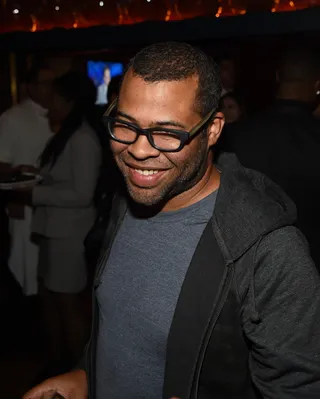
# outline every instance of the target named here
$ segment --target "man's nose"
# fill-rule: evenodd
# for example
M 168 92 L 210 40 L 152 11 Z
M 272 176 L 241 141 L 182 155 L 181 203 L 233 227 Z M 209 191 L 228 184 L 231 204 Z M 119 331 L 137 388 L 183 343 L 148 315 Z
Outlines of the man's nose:
M 145 159 L 158 157 L 160 153 L 160 151 L 151 146 L 149 142 L 147 137 L 143 135 L 140 135 L 136 142 L 132 144 L 128 147 L 128 151 L 134 158 L 142 160 Z

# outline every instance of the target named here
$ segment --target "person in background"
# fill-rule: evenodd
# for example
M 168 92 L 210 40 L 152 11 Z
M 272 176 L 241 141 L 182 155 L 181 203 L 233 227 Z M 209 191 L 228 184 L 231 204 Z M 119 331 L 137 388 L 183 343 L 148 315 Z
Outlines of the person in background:
M 101 172 L 97 186 L 96 194 L 97 216 L 94 226 L 87 236 L 85 240 L 86 254 L 89 264 L 92 265 L 91 271 L 94 272 L 97 261 L 100 254 L 106 227 L 109 219 L 112 199 L 119 186 L 119 182 L 121 181 L 121 177 L 115 163 L 110 150 L 110 144 L 107 132 L 104 126 L 101 126 L 102 132 L 101 136 L 103 149 L 103 156 Z M 118 98 L 122 78 L 121 74 L 112 78 L 109 85 L 107 100 L 109 106 Z M 100 119 L 107 109 L 103 108 L 103 113 L 100 114 Z
M 39 157 L 52 134 L 46 117 L 47 109 L 51 96 L 52 82 L 54 78 L 54 73 L 45 62 L 40 61 L 32 65 L 26 76 L 26 83 L 28 98 L 21 103 L 12 107 L 0 117 L 0 175 L 8 176 L 20 171 L 36 173 Z M 11 247 L 9 261 L 9 268 L 22 289 L 24 295 L 33 295 L 37 293 L 37 276 L 38 248 L 30 239 L 30 229 L 32 217 L 32 208 L 19 204 L 15 204 L 8 202 L 7 209 L 9 220 L 9 227 L 11 239 Z
M 243 99 L 237 93 L 233 92 L 229 92 L 222 96 L 220 106 L 221 111 L 224 115 L 225 119 L 225 123 L 228 124 L 236 122 L 243 118 L 246 114 L 246 108 Z
M 94 310 L 92 335 L 83 360 L 76 370 L 46 381 L 26 394 L 24 399 L 39 399 L 52 390 L 69 399 L 104 399 L 217 398 L 317 399 L 320 392 L 320 343 L 318 334 L 320 322 L 320 278 L 310 257 L 305 239 L 295 227 L 295 206 L 279 187 L 258 172 L 244 168 L 233 155 L 223 154 L 215 160 L 212 150 L 220 136 L 224 121 L 219 108 L 221 89 L 217 67 L 210 57 L 188 44 L 171 42 L 154 44 L 143 49 L 130 62 L 121 87 L 118 101 L 110 106 L 104 118 L 116 162 L 125 180 L 126 191 L 115 196 L 105 237 L 105 244 L 94 282 Z
M 88 327 L 81 297 L 87 283 L 87 269 L 84 250 L 84 239 L 94 222 L 96 215 L 94 203 L 94 196 L 101 163 L 101 146 L 96 133 L 88 123 L 87 116 L 94 104 L 95 97 L 89 95 L 86 84 L 87 78 L 74 72 L 70 72 L 54 80 L 52 101 L 49 107 L 48 118 L 54 135 L 45 148 L 40 159 L 42 183 L 25 193 L 35 208 L 32 230 L 36 236 L 39 247 L 39 265 L 38 272 L 41 298 L 43 306 L 43 315 L 49 340 L 49 352 L 48 361 L 52 369 L 59 368 L 67 358 L 71 363 L 78 359 L 88 337 Z
M 314 116 L 318 119 L 320 119 L 320 102 L 318 99 L 318 103 L 316 108 L 313 114 L 314 114 Z
M 107 108 L 107 105 L 111 104 L 117 97 L 119 93 L 120 84 L 121 84 L 122 77 L 123 76 L 119 75 L 114 77 L 110 80 L 105 100 L 103 104 L 96 104 L 95 111 L 96 109 L 96 116 L 101 122 L 101 117 L 102 117 Z
M 107 102 L 108 87 L 111 80 L 111 72 L 109 67 L 107 66 L 106 66 L 103 72 L 103 83 L 98 86 L 97 90 L 97 94 L 96 105 L 105 105 Z
M 85 240 L 86 254 L 89 263 L 92 267 L 90 268 L 93 273 L 102 248 L 102 245 L 106 227 L 109 219 L 112 199 L 119 186 L 119 182 L 121 181 L 121 177 L 114 161 L 110 148 L 110 144 L 105 126 L 101 126 L 101 139 L 103 150 L 103 155 L 101 173 L 98 181 L 96 194 L 97 217 L 93 229 L 89 233 Z M 118 98 L 122 78 L 121 74 L 112 78 L 109 85 L 107 97 L 107 101 L 109 106 Z M 98 114 L 101 119 L 106 110 L 105 106 Z
M 122 77 L 123 76 L 119 75 L 114 77 L 113 77 L 110 82 L 108 89 L 107 98 L 107 103 L 110 104 L 117 98 L 119 94 Z
M 297 44 L 296 46 L 285 49 L 277 72 L 278 88 L 277 95 L 273 105 L 257 115 L 235 124 L 226 130 L 224 134 L 222 150 L 235 153 L 243 165 L 261 172 L 265 174 L 282 187 L 295 203 L 298 211 L 298 226 L 305 235 L 309 242 L 312 255 L 319 270 L 320 270 L 320 253 L 319 249 L 320 235 L 320 204 L 320 165 L 319 161 L 320 145 L 320 121 L 316 119 L 313 113 L 316 107 L 316 99 L 320 83 L 320 67 L 319 52 Z
M 219 63 L 220 73 L 220 78 L 222 87 L 222 91 L 221 93 L 222 97 L 226 94 L 235 90 L 236 82 L 236 77 L 235 62 L 233 58 L 231 57 L 226 56 L 221 59 Z

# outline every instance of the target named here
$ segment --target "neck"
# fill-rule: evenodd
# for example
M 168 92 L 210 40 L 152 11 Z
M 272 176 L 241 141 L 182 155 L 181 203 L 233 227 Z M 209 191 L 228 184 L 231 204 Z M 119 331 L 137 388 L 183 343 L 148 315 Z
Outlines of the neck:
M 212 161 L 212 156 L 209 156 L 207 168 L 205 173 L 199 182 L 190 189 L 184 192 L 173 198 L 162 208 L 162 212 L 173 211 L 185 208 L 195 203 L 200 201 L 206 197 L 219 188 L 220 182 L 220 173 L 215 166 Z
M 278 89 L 277 97 L 278 99 L 287 100 L 292 100 L 310 103 L 313 101 L 310 95 L 310 94 L 309 90 L 299 87 L 295 85 L 289 85 L 289 84 L 285 86 L 284 85 L 280 86 L 279 91 Z

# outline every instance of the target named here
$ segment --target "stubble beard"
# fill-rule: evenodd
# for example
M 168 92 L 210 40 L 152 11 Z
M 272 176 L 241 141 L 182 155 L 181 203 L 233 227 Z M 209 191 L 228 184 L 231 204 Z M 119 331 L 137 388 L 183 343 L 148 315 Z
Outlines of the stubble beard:
M 164 207 L 167 202 L 181 194 L 189 190 L 197 184 L 202 179 L 206 172 L 208 165 L 208 157 L 207 142 L 202 137 L 197 151 L 191 161 L 188 162 L 183 165 L 183 170 L 180 171 L 176 180 L 168 182 L 166 186 L 162 187 L 158 193 L 154 195 L 148 195 L 148 190 L 150 193 L 153 189 L 143 188 L 134 188 L 129 182 L 128 176 L 124 173 L 124 177 L 129 195 L 133 201 L 135 203 L 140 206 L 160 209 Z

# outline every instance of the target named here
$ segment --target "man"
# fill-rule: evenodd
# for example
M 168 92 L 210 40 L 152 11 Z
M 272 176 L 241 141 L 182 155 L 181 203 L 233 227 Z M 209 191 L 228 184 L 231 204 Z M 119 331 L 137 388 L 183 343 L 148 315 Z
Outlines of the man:
M 316 104 L 317 93 L 320 87 L 320 66 L 319 53 L 310 49 L 296 45 L 295 47 L 286 49 L 283 53 L 277 76 L 279 85 L 276 100 L 272 106 L 257 115 L 227 129 L 223 138 L 222 148 L 228 151 L 236 153 L 241 163 L 245 166 L 262 172 L 279 184 L 295 203 L 297 207 L 298 217 L 298 226 L 309 241 L 312 256 L 320 271 L 320 253 L 319 248 L 320 232 L 319 228 L 320 220 L 320 189 L 319 185 L 320 173 L 319 155 L 320 151 L 320 122 L 313 114 Z
M 221 95 L 222 97 L 228 93 L 232 92 L 235 90 L 236 80 L 236 76 L 235 63 L 233 58 L 229 57 L 224 57 L 220 60 L 219 64 L 220 70 L 220 77 L 222 88 L 222 89 Z
M 314 113 L 313 113 L 316 118 L 320 119 L 320 105 L 319 103 L 314 111 Z
M 106 66 L 103 72 L 103 83 L 98 86 L 97 92 L 97 96 L 96 105 L 105 105 L 107 102 L 108 88 L 111 78 L 111 72 L 109 67 L 107 66 Z
M 212 148 L 218 140 L 223 124 L 222 114 L 217 112 L 221 91 L 217 67 L 208 56 L 187 44 L 170 42 L 152 45 L 141 51 L 130 63 L 121 86 L 118 102 L 107 111 L 106 121 L 116 162 L 124 177 L 129 197 L 117 196 L 114 201 L 110 223 L 106 234 L 106 245 L 99 263 L 94 284 L 94 315 L 92 336 L 87 348 L 85 361 L 78 369 L 62 376 L 48 380 L 25 395 L 23 399 L 40 399 L 45 393 L 56 392 L 68 399 L 89 399 L 160 398 L 221 398 L 317 399 L 320 392 L 320 344 L 318 335 L 320 320 L 320 281 L 303 237 L 292 225 L 295 219 L 294 205 L 277 186 L 260 174 L 243 168 L 233 156 L 223 156 L 214 165 Z
M 23 166 L 22 170 L 32 172 L 36 171 L 38 159 L 52 133 L 51 133 L 46 116 L 46 110 L 51 94 L 51 85 L 53 78 L 53 72 L 44 62 L 33 65 L 27 75 L 26 80 L 28 95 L 28 99 L 6 111 L 0 118 L 0 174 L 6 175 L 18 170 Z M 30 241 L 30 225 L 32 217 L 32 208 L 9 204 L 8 209 L 10 219 L 11 251 L 9 262 L 9 267 L 26 295 L 32 295 L 37 293 L 37 246 Z

